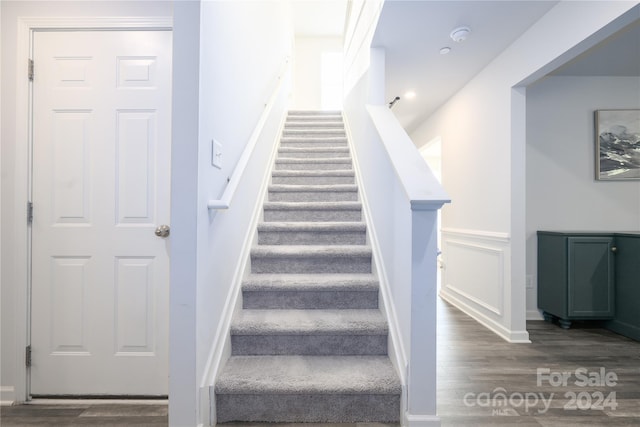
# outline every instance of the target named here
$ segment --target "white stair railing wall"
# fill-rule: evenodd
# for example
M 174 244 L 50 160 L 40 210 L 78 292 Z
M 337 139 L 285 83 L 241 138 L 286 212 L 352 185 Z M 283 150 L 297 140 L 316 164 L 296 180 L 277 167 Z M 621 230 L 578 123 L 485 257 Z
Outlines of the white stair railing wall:
M 361 186 L 363 203 L 381 287 L 382 303 L 390 325 L 389 353 L 403 382 L 402 425 L 413 426 L 440 426 L 436 411 L 436 309 L 437 287 L 437 212 L 449 198 L 384 100 L 384 51 L 372 48 L 369 68 L 353 86 L 345 100 L 345 116 L 358 180 Z

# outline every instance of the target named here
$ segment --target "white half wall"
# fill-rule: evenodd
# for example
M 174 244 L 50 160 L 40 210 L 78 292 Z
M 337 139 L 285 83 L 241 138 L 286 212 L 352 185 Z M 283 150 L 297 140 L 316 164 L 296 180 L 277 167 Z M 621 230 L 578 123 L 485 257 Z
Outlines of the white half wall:
M 539 318 L 537 307 L 537 230 L 594 231 L 623 231 L 640 230 L 640 181 L 596 181 L 594 168 L 596 160 L 594 111 L 600 109 L 640 109 L 640 77 L 585 77 L 557 76 L 547 78 L 527 88 L 526 204 L 527 232 L 527 276 L 534 287 L 527 289 L 527 309 L 530 318 Z
M 322 79 L 322 54 L 328 52 L 333 52 L 342 53 L 343 49 L 343 42 L 341 37 L 307 37 L 297 36 L 295 39 L 295 45 L 293 61 L 294 67 L 293 96 L 292 109 L 307 110 L 318 110 L 322 109 L 322 99 L 321 95 Z

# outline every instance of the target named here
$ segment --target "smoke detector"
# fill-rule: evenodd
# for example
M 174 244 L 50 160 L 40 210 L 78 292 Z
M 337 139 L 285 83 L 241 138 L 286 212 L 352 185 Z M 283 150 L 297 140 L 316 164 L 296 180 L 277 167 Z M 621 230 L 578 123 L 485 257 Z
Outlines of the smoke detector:
M 469 27 L 465 26 L 460 27 L 456 28 L 450 33 L 450 38 L 459 43 L 462 42 L 467 38 L 471 31 Z

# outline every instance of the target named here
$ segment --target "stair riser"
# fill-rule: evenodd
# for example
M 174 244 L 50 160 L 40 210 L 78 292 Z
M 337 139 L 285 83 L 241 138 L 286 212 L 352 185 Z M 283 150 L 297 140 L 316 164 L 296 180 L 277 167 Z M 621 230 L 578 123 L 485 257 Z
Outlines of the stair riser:
M 372 394 L 246 394 L 217 394 L 216 399 L 216 414 L 218 423 L 235 421 L 246 422 L 313 422 L 336 423 L 377 422 L 398 423 L 400 414 L 400 396 L 389 394 L 376 395 Z
M 312 120 L 316 120 L 320 119 L 324 117 L 326 118 L 331 117 L 342 119 L 341 111 L 335 110 L 337 111 L 320 111 L 298 110 L 290 110 L 287 115 L 287 119 L 290 120 L 294 117 L 308 118 Z
M 258 255 L 252 254 L 251 259 L 251 271 L 255 274 L 331 274 L 354 273 L 371 274 L 371 256 L 327 256 L 310 258 L 308 257 L 286 257 L 270 256 L 266 257 Z
M 387 355 L 387 335 L 282 335 L 231 335 L 232 355 L 310 355 L 319 356 L 342 355 L 365 355 L 382 356 Z
M 378 308 L 378 291 L 243 291 L 243 309 L 373 309 Z
M 293 123 L 297 124 L 300 123 L 316 124 L 317 123 L 330 123 L 335 124 L 339 123 L 342 128 L 344 124 L 342 117 L 338 116 L 291 116 L 286 119 L 285 125 Z
M 258 244 L 265 245 L 364 245 L 366 242 L 366 231 L 350 231 L 338 230 L 336 231 L 313 232 L 307 231 L 260 231 L 258 234 Z
M 314 113 L 310 114 L 309 112 L 301 111 L 290 111 L 287 117 L 287 121 L 295 121 L 304 120 L 317 121 L 324 120 L 341 121 L 343 120 L 341 112 L 330 112 Z
M 268 222 L 273 221 L 298 222 L 305 221 L 315 221 L 322 222 L 339 221 L 345 222 L 362 221 L 362 214 L 361 210 L 290 210 L 264 209 L 264 220 Z
M 275 176 L 271 179 L 273 184 L 296 185 L 323 185 L 346 184 L 355 184 L 355 176 Z
M 327 140 L 317 139 L 292 139 L 290 140 L 282 140 L 280 147 L 283 148 L 323 148 L 342 147 L 340 148 L 348 147 L 346 141 Z
M 340 159 L 350 158 L 350 153 L 347 151 L 315 151 L 309 150 L 291 151 L 281 150 L 279 153 L 279 157 L 308 159 L 311 158 L 342 158 Z
M 347 201 L 358 201 L 358 193 L 353 191 L 329 191 L 307 192 L 302 192 L 288 191 L 284 192 L 274 191 L 270 191 L 268 196 L 270 201 L 277 202 L 324 202 Z
M 298 163 L 294 162 L 280 162 L 276 160 L 275 166 L 275 170 L 352 170 L 353 168 L 351 163 L 335 162 L 337 163 L 310 163 L 302 162 Z

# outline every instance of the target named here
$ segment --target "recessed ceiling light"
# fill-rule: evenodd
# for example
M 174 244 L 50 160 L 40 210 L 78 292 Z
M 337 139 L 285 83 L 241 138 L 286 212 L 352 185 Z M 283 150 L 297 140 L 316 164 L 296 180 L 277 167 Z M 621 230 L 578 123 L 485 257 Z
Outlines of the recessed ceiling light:
M 407 99 L 412 99 L 416 97 L 416 93 L 413 91 L 409 91 L 405 93 L 404 96 Z
M 451 52 L 452 49 L 449 47 L 442 47 L 439 52 L 440 52 L 441 55 L 445 55 Z

